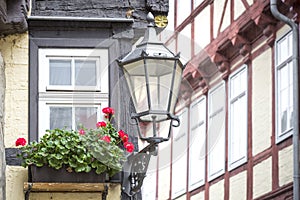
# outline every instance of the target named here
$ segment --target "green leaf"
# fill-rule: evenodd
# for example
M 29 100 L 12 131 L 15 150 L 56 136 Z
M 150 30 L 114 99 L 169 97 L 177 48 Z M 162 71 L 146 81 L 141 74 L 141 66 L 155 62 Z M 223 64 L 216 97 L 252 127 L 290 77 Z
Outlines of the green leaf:
M 54 157 L 59 160 L 63 158 L 64 157 L 60 154 L 56 154 Z
M 96 173 L 99 174 L 100 174 L 106 171 L 106 167 L 103 165 L 99 165 L 98 167 L 97 165 Z
M 85 171 L 86 173 L 90 172 L 92 168 L 90 166 L 86 166 Z

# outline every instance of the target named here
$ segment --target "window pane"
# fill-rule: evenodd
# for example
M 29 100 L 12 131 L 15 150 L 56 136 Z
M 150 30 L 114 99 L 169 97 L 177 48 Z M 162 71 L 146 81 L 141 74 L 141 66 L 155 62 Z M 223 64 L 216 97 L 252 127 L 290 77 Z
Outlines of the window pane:
M 50 67 L 50 71 L 49 84 L 52 85 L 71 85 L 71 60 L 50 60 L 49 62 Z
M 86 128 L 95 128 L 97 121 L 97 108 L 95 107 L 76 107 L 75 110 L 75 121 L 77 130 L 79 127 L 80 129 L 80 125 L 82 125 Z
M 231 106 L 230 115 L 231 113 L 230 124 L 230 157 L 230 164 L 233 164 L 241 159 L 245 158 L 246 156 L 246 149 L 247 118 L 247 111 L 246 96 L 243 96 L 243 97 L 233 103 Z
M 279 100 L 278 99 L 279 106 L 278 104 L 279 110 L 279 121 L 280 119 L 279 126 L 279 131 L 282 133 L 289 130 L 292 126 L 292 112 L 293 106 L 292 108 L 293 102 L 293 87 L 292 79 L 293 81 L 292 63 L 289 63 L 281 68 L 278 72 L 279 80 L 278 79 L 279 83 L 278 82 L 279 88 L 279 92 L 278 96 Z
M 285 90 L 288 86 L 288 68 L 289 67 L 286 66 L 282 67 L 279 71 L 280 80 L 279 78 L 280 87 L 280 90 Z
M 96 86 L 97 83 L 96 78 L 97 73 L 96 68 L 96 60 L 75 60 L 75 85 L 80 86 Z
M 247 69 L 245 66 L 242 70 L 230 77 L 229 84 L 230 89 L 229 100 L 230 104 L 229 105 L 229 134 L 228 132 L 229 138 L 229 160 L 228 165 L 230 170 L 246 162 L 247 152 L 246 153 L 247 145 Z
M 70 107 L 50 107 L 50 129 L 61 128 L 72 129 L 72 108 Z
M 288 54 L 288 49 L 289 51 L 288 46 L 287 39 L 285 38 L 283 39 L 280 41 L 279 40 L 278 47 L 279 47 L 277 53 L 278 51 L 278 63 L 282 63 L 282 61 L 283 61 L 287 58 Z
M 224 110 L 213 117 L 210 122 L 208 137 L 208 151 L 209 171 L 209 177 L 213 177 L 213 178 L 218 174 L 224 170 L 224 166 L 225 160 L 224 155 L 225 151 L 224 130 L 225 126 L 224 121 Z
M 293 63 L 291 59 L 292 53 L 292 47 L 293 45 L 292 40 L 292 36 L 291 32 L 281 38 L 276 44 L 276 62 L 277 77 L 276 88 L 276 107 L 278 108 L 276 116 L 276 124 L 277 122 L 276 131 L 276 141 L 279 142 L 286 138 L 292 134 L 293 118 Z
M 205 126 L 206 106 L 206 102 L 204 98 L 201 101 L 191 106 L 190 111 L 191 111 L 190 122 L 191 120 L 190 131 L 190 143 L 189 154 L 190 152 L 189 161 L 189 189 L 190 191 L 204 184 L 205 182 L 205 140 L 206 142 L 205 135 L 206 131 Z
M 173 159 L 172 166 L 172 198 L 176 197 L 182 194 L 186 191 L 186 184 L 187 162 L 187 137 L 188 127 L 187 120 L 188 114 L 186 108 L 180 116 L 179 116 L 181 124 L 179 127 L 173 128 L 173 137 L 172 158 Z
M 224 85 L 222 85 L 210 94 L 210 105 L 209 105 L 210 107 L 209 112 L 210 116 L 212 115 L 219 110 L 224 107 L 225 103 L 224 96 L 225 94 Z
M 209 94 L 209 105 L 208 138 L 207 145 L 208 145 L 207 149 L 208 159 L 208 177 L 210 181 L 215 178 L 224 172 L 225 158 L 225 100 L 225 86 L 223 83 L 210 93 Z

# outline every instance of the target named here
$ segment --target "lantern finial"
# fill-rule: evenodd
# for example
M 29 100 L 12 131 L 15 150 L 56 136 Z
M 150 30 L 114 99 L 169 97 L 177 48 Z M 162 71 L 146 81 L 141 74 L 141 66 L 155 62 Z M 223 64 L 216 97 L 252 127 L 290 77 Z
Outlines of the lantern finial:
M 148 27 L 154 27 L 155 26 L 154 23 L 154 17 L 152 13 L 150 11 L 147 15 L 146 19 L 148 23 Z

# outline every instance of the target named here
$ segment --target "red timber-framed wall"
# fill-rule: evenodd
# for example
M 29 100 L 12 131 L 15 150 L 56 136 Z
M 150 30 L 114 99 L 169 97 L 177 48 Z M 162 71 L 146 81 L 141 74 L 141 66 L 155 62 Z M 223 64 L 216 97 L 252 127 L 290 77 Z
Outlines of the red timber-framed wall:
M 241 200 L 292 199 L 293 193 L 292 136 L 279 141 L 276 138 L 276 71 L 275 67 L 276 57 L 275 46 L 277 41 L 289 32 L 289 28 L 272 16 L 270 9 L 270 1 L 260 0 L 170 0 L 169 25 L 170 32 L 167 37 L 162 34 L 161 38 L 166 41 L 169 48 L 177 52 L 181 52 L 187 63 L 181 88 L 177 111 L 185 128 L 179 135 L 174 134 L 169 144 L 160 144 L 158 157 L 153 159 L 153 168 L 150 176 L 145 179 L 145 186 L 143 190 L 146 194 L 144 199 L 153 199 L 230 200 Z M 234 74 L 239 72 L 245 65 L 247 77 L 247 111 L 246 160 L 233 168 L 229 168 L 229 112 L 229 80 Z M 210 92 L 223 82 L 225 90 L 224 117 L 224 156 L 223 171 L 213 177 L 209 177 L 208 157 L 209 151 L 207 145 L 209 134 L 208 116 Z M 204 182 L 191 189 L 189 182 L 191 178 L 189 174 L 191 169 L 190 160 L 195 158 L 190 155 L 192 140 L 190 135 L 191 127 L 192 104 L 200 99 L 205 99 L 205 135 Z M 282 1 L 278 0 L 279 11 L 298 22 L 299 10 L 299 2 L 291 0 Z M 182 150 L 185 167 L 176 165 L 178 158 L 174 158 L 174 152 L 178 147 L 176 145 L 177 137 L 186 139 Z M 266 109 L 260 106 L 267 105 Z M 262 86 L 257 82 L 262 81 Z M 264 63 L 267 67 L 264 71 Z M 173 191 L 178 189 L 178 193 Z

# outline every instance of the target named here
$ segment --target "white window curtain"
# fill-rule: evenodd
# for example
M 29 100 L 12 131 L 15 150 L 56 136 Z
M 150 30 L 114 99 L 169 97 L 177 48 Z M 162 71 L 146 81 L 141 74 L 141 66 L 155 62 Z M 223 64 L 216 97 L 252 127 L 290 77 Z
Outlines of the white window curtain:
M 187 176 L 186 178 L 187 170 L 187 146 L 188 122 L 188 113 L 186 107 L 181 113 L 180 115 L 179 113 L 180 123 L 181 123 L 179 127 L 173 128 L 173 136 L 172 157 L 172 199 L 173 199 L 185 193 L 186 191 Z
M 243 67 L 229 77 L 229 124 L 228 135 L 229 139 L 228 146 L 228 165 L 229 171 L 239 166 L 247 161 L 247 126 L 248 122 L 247 117 L 248 112 L 247 105 L 247 67 L 245 64 Z
M 205 152 L 206 130 L 206 98 L 202 97 L 191 104 L 190 109 L 190 120 L 189 155 L 189 191 L 193 190 L 199 187 L 205 183 L 205 158 L 206 150 Z
M 208 142 L 207 146 L 208 162 L 208 181 L 212 180 L 217 177 L 223 174 L 225 170 L 225 85 L 223 81 L 222 83 L 217 86 L 210 91 L 208 95 L 209 108 L 208 111 Z

